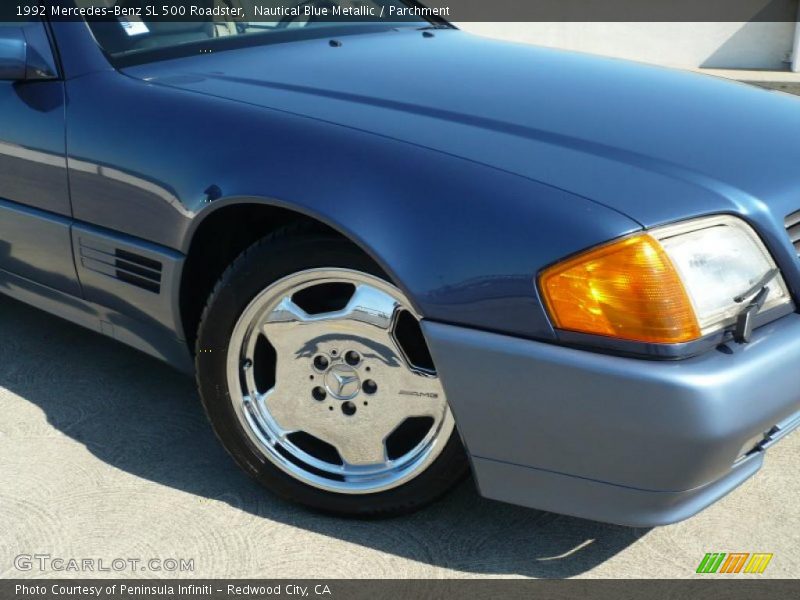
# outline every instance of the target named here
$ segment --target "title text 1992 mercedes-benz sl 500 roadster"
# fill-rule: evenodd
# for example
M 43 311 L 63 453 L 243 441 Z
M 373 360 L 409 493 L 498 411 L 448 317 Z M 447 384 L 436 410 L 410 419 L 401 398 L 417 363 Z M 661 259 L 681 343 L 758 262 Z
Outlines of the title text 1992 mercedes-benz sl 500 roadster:
M 171 22 L 106 18 L 88 21 L 37 19 L 0 26 L 0 291 L 126 343 L 196 375 L 205 409 L 221 442 L 244 470 L 276 493 L 317 509 L 348 515 L 387 515 L 412 510 L 442 495 L 471 470 L 483 496 L 552 511 L 641 527 L 685 519 L 731 491 L 760 469 L 767 448 L 800 423 L 800 260 L 800 99 L 713 78 L 585 55 L 497 42 L 468 35 L 440 21 L 334 23 L 287 16 L 273 23 Z

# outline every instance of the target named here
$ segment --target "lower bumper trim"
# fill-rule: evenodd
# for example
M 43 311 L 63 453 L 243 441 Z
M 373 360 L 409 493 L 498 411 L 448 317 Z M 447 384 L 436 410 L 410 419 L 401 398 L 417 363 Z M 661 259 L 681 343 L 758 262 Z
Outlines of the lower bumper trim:
M 687 519 L 723 497 L 757 472 L 763 463 L 763 453 L 758 453 L 740 462 L 723 478 L 695 489 L 679 492 L 665 492 L 641 490 L 478 457 L 472 458 L 477 484 L 482 495 L 491 499 L 571 516 L 633 527 L 652 527 L 670 524 Z

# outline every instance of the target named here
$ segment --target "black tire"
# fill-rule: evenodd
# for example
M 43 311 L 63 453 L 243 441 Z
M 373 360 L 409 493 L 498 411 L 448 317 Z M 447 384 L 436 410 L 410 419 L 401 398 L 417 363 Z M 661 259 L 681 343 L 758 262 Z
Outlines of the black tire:
M 468 474 L 468 463 L 458 433 L 454 430 L 438 458 L 413 479 L 395 488 L 371 494 L 342 494 L 316 488 L 294 478 L 276 466 L 257 449 L 244 431 L 231 402 L 227 385 L 226 358 L 229 341 L 237 320 L 253 298 L 272 283 L 294 273 L 313 268 L 348 268 L 387 279 L 375 263 L 347 241 L 328 233 L 295 227 L 287 228 L 259 241 L 237 258 L 224 273 L 212 292 L 202 316 L 197 339 L 196 358 L 197 381 L 204 408 L 218 438 L 240 467 L 265 487 L 279 496 L 317 510 L 342 516 L 369 517 L 393 516 L 414 511 L 439 498 Z

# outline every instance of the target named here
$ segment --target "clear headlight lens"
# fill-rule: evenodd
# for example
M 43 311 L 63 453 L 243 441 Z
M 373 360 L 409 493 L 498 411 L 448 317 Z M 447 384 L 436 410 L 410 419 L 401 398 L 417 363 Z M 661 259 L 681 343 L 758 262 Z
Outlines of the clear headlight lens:
M 538 283 L 555 328 L 653 343 L 680 343 L 692 341 L 733 324 L 752 297 L 738 303 L 733 299 L 749 290 L 776 266 L 774 261 L 754 231 L 739 218 L 720 216 L 694 220 L 626 238 L 594 249 L 555 265 L 542 272 Z M 791 302 L 785 283 L 779 274 L 768 283 L 770 291 L 762 311 Z
M 740 219 L 726 216 L 708 218 L 656 230 L 652 233 L 659 241 L 677 270 L 692 301 L 700 327 L 704 334 L 733 323 L 743 307 L 741 303 L 736 303 L 733 299 L 748 290 L 776 266 L 767 249 L 752 229 Z M 762 311 L 790 302 L 790 295 L 780 274 L 767 284 L 770 290 Z

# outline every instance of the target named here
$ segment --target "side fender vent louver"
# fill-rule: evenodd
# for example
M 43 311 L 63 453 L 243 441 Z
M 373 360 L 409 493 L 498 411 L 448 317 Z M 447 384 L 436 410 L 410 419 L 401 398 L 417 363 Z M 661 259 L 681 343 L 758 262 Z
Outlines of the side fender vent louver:
M 157 294 L 161 292 L 161 287 L 163 264 L 158 261 L 127 250 L 96 243 L 80 238 L 80 259 L 83 266 L 87 269 L 116 279 L 123 282 Z
M 785 218 L 785 225 L 790 238 L 799 257 L 800 255 L 800 210 L 790 215 Z

